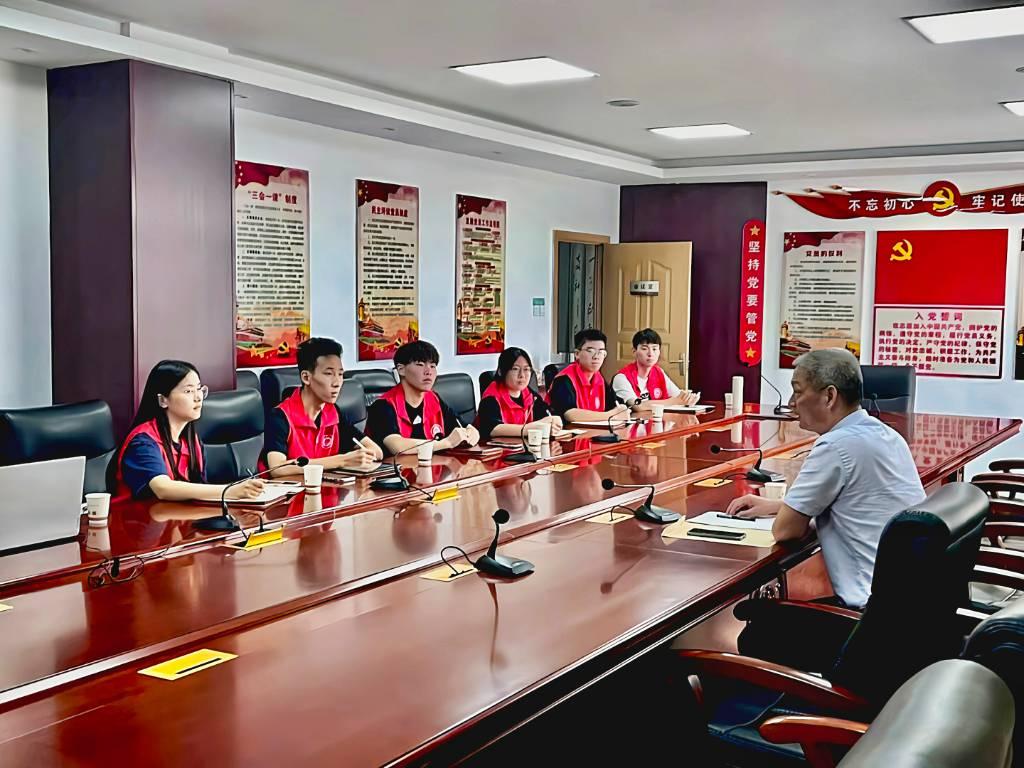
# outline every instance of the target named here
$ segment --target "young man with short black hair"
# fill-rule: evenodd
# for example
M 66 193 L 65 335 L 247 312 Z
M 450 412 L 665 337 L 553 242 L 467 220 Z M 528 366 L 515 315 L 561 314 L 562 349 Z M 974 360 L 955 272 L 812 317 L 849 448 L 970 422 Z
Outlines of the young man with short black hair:
M 333 339 L 314 337 L 301 343 L 297 349 L 297 364 L 302 385 L 270 412 L 264 435 L 264 459 L 267 467 L 272 469 L 302 456 L 329 469 L 345 468 L 368 469 L 379 463 L 384 454 L 378 445 L 345 420 L 336 405 L 343 383 L 342 345 Z M 291 464 L 273 473 L 278 476 L 301 474 L 301 468 Z
M 686 390 L 682 390 L 673 382 L 659 365 L 662 341 L 660 335 L 651 328 L 645 328 L 634 335 L 632 339 L 634 362 L 621 369 L 612 380 L 612 387 L 618 399 L 627 403 L 639 402 L 639 409 L 649 409 L 652 404 L 689 406 L 696 404 L 700 395 Z
M 463 426 L 454 412 L 433 390 L 439 359 L 438 350 L 428 342 L 420 340 L 403 345 L 395 352 L 394 363 L 401 382 L 383 395 L 369 407 L 367 433 L 374 437 L 392 455 L 411 449 L 428 439 L 436 439 L 435 450 L 454 448 L 464 443 L 473 446 L 479 442 L 479 434 L 474 426 Z
M 566 422 L 605 420 L 615 414 L 628 417 L 628 409 L 618 406 L 614 392 L 609 388 L 600 372 L 600 368 L 607 355 L 607 337 L 600 330 L 589 328 L 580 331 L 574 336 L 575 361 L 562 370 L 548 385 L 548 398 L 552 413 L 562 418 Z

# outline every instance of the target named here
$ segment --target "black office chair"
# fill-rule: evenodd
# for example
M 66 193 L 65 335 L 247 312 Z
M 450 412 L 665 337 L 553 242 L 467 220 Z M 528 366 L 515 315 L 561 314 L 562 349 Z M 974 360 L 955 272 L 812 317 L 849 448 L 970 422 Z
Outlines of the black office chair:
M 246 369 L 241 369 L 236 371 L 236 389 L 251 388 L 260 391 L 260 379 L 254 371 Z
M 821 604 L 768 600 L 748 600 L 736 605 L 735 616 L 750 623 L 740 636 L 740 649 L 755 647 L 770 649 L 771 661 L 710 651 L 678 651 L 686 668 L 699 675 L 708 726 L 721 760 L 732 765 L 802 765 L 804 757 L 797 746 L 771 744 L 761 737 L 757 725 L 769 716 L 801 712 L 870 718 L 899 686 L 929 663 L 958 656 L 964 632 L 956 610 L 969 602 L 968 586 L 989 508 L 986 495 L 968 483 L 945 485 L 918 506 L 896 514 L 883 531 L 879 545 L 869 600 L 862 614 Z M 821 679 L 796 670 L 807 669 L 825 674 Z
M 367 397 L 361 379 L 353 377 L 344 381 L 341 392 L 336 404 L 342 419 L 351 424 L 361 431 L 365 428 L 367 417 Z
M 286 390 L 302 385 L 297 367 L 287 366 L 288 367 L 270 368 L 264 369 L 260 375 L 260 387 L 264 408 L 265 415 L 286 398 Z
M 916 369 L 912 366 L 861 365 L 864 384 L 862 406 L 872 413 L 883 412 L 913 413 L 915 409 L 916 387 Z
M 495 377 L 495 371 L 483 371 L 478 375 L 479 389 L 481 397 Z M 531 371 L 531 375 L 528 387 L 535 395 L 539 396 L 539 385 L 535 369 Z
M 365 397 L 365 405 L 368 407 L 382 395 L 396 386 L 397 380 L 392 370 L 386 369 L 353 369 L 345 371 L 344 378 L 349 381 L 356 380 L 360 382 L 363 388 Z
M 471 377 L 465 373 L 450 373 L 437 376 L 434 385 L 434 392 L 446 403 L 451 407 L 464 425 L 472 424 L 475 420 L 477 407 L 476 396 Z
M 211 393 L 204 403 L 201 417 L 196 424 L 197 434 L 205 445 L 207 481 L 213 483 L 228 483 L 256 472 L 258 459 L 263 448 L 264 434 L 264 415 L 262 399 L 256 390 L 242 389 Z
M 0 465 L 10 465 L 81 456 L 87 457 L 83 493 L 112 492 L 112 466 L 117 449 L 111 412 L 107 402 L 93 400 L 79 403 L 21 409 L 0 410 Z

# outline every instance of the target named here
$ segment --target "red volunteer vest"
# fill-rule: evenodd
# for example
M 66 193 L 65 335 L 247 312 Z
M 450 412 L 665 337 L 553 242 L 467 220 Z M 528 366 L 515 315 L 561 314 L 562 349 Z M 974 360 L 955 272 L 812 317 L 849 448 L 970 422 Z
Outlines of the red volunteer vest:
M 310 459 L 326 458 L 341 453 L 338 409 L 332 404 L 325 405 L 321 412 L 319 426 L 309 418 L 305 410 L 301 396 L 301 387 L 277 406 L 284 414 L 289 424 L 289 431 L 287 447 L 287 459 L 292 460 L 304 456 Z
M 656 365 L 648 372 L 647 389 L 651 400 L 660 400 L 668 398 L 668 393 L 665 375 L 661 367 Z M 621 369 L 619 373 L 625 376 L 632 386 L 635 395 L 639 397 L 643 394 L 639 385 L 639 374 L 638 365 L 634 362 Z
M 588 385 L 583 378 L 583 372 L 577 362 L 573 362 L 561 371 L 555 378 L 565 376 L 569 378 L 575 390 L 577 407 L 581 409 L 597 411 L 605 411 L 605 381 L 599 371 L 594 373 Z
M 176 479 L 172 466 L 171 459 L 164 450 L 155 419 L 143 423 L 131 430 L 122 445 L 117 457 L 116 480 L 116 491 L 115 498 L 119 500 L 130 499 L 132 495 L 131 491 L 124 483 L 121 465 L 125 451 L 133 439 L 139 435 L 145 435 L 152 439 L 159 449 L 164 461 L 167 476 L 172 479 Z M 182 440 L 180 444 L 181 453 L 177 457 L 177 468 L 181 477 L 188 479 L 189 475 L 189 465 L 190 447 L 186 441 Z M 201 472 L 203 467 L 203 458 L 201 449 L 198 456 L 198 464 Z
M 423 406 L 423 431 L 426 439 L 444 437 L 444 421 L 438 396 L 433 391 L 428 391 L 424 393 Z M 405 438 L 412 438 L 413 425 L 408 415 L 403 386 L 399 384 L 381 396 L 381 399 L 387 401 L 395 409 L 400 435 Z
M 498 402 L 503 423 L 508 424 L 522 425 L 533 421 L 533 412 L 534 396 L 528 387 L 521 392 L 523 404 L 519 405 L 513 401 L 510 391 L 503 382 L 493 381 L 483 392 L 481 399 L 488 397 L 494 397 Z

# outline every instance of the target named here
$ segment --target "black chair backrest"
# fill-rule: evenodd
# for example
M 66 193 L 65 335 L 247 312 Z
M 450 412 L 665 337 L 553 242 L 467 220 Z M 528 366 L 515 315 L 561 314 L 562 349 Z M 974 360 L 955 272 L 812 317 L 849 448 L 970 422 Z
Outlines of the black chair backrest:
M 344 376 L 345 380 L 359 380 L 364 390 L 366 407 L 370 405 L 382 395 L 396 386 L 397 381 L 393 372 L 388 369 L 353 369 L 345 371 Z
M 265 413 L 277 406 L 286 396 L 286 389 L 300 386 L 301 382 L 297 367 L 289 366 L 285 367 L 264 369 L 260 375 L 260 387 Z
M 999 676 L 1009 688 L 1018 706 L 1024 711 L 1024 599 L 1018 598 L 1001 610 L 982 621 L 969 636 L 963 653 L 962 658 L 982 664 Z M 1024 755 L 1024 714 L 1015 732 L 1015 750 L 1018 755 Z
M 484 393 L 495 377 L 496 371 L 483 371 L 478 375 L 479 391 L 482 399 Z M 528 388 L 536 394 L 539 393 L 539 385 L 535 369 L 532 370 Z
M 912 366 L 861 365 L 864 386 L 862 407 L 874 411 L 876 407 L 878 411 L 911 413 L 915 411 L 916 385 L 916 369 Z
M 239 479 L 257 471 L 257 463 L 263 447 L 264 431 L 264 415 L 263 404 L 259 393 L 251 388 L 211 393 L 204 403 L 201 417 L 196 424 L 197 434 L 206 447 L 206 470 L 207 480 L 212 483 L 226 483 Z
M 446 403 L 452 408 L 463 424 L 468 425 L 474 423 L 476 416 L 476 396 L 471 377 L 465 373 L 450 373 L 439 375 L 435 381 L 433 391 Z
M 254 371 L 246 369 L 236 370 L 236 389 L 250 388 L 260 391 L 260 379 Z
M 336 404 L 342 418 L 360 430 L 364 429 L 367 417 L 367 397 L 361 379 L 353 377 L 343 382 L 342 389 Z
M 969 604 L 969 581 L 978 554 L 984 522 L 989 513 L 989 499 L 981 490 L 967 483 L 948 483 L 918 505 L 893 516 L 882 533 L 877 552 L 869 600 L 859 622 L 844 647 L 829 680 L 852 689 L 879 707 L 911 676 L 933 662 L 958 656 L 963 641 L 956 609 Z
M 559 363 L 550 363 L 543 368 L 543 374 L 546 388 L 550 389 L 552 381 L 557 375 L 560 372 L 570 364 L 566 362 L 561 362 Z
M 1012 738 L 1015 722 L 1014 700 L 1008 687 L 996 674 L 975 662 L 953 659 L 935 663 L 915 675 L 898 689 L 853 748 L 839 763 L 839 768 L 877 768 L 881 766 L 898 766 L 902 768 L 1010 768 L 1014 751 Z
M 83 493 L 111 492 L 111 469 L 117 449 L 111 412 L 108 404 L 98 399 L 79 403 L 22 409 L 0 410 L 0 465 L 12 465 L 79 456 L 87 457 Z

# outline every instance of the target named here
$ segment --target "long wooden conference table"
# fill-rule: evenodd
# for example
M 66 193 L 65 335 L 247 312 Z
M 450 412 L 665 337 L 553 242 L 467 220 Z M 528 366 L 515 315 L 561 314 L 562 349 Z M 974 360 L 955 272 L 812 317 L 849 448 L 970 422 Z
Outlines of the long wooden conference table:
M 0 766 L 177 765 L 197 762 L 217 766 L 450 765 L 718 611 L 727 603 L 772 581 L 816 552 L 816 544 L 762 547 L 665 536 L 663 528 L 630 517 L 613 525 L 603 521 L 615 504 L 637 506 L 649 488 L 602 490 L 601 480 L 656 487 L 656 503 L 691 518 L 756 489 L 743 475 L 762 449 L 766 467 L 794 479 L 816 436 L 756 405 L 739 415 L 716 410 L 701 416 L 673 416 L 620 430 L 618 444 L 592 443 L 589 434 L 547 448 L 536 463 L 516 464 L 464 454 L 436 456 L 430 468 L 403 459 L 404 474 L 416 487 L 404 492 L 374 492 L 364 480 L 293 497 L 262 512 L 268 526 L 284 528 L 283 540 L 255 550 L 237 549 L 241 534 L 205 534 L 193 529 L 193 520 L 218 513 L 215 507 L 154 502 L 114 506 L 107 529 L 84 528 L 78 541 L 0 557 Z M 1020 420 L 920 414 L 882 416 L 907 438 L 926 488 L 957 478 L 965 464 L 1020 431 Z M 422 578 L 442 564 L 441 547 L 457 545 L 476 557 L 495 533 L 491 515 L 500 506 L 511 513 L 499 540 L 501 553 L 533 561 L 537 571 L 514 582 L 473 573 L 446 582 Z M 140 674 L 140 670 L 203 648 L 235 656 L 170 681 Z M 97 585 L 116 557 L 126 579 Z M 426 496 L 441 488 L 458 494 L 434 504 Z M 255 514 L 235 510 L 247 527 L 257 524 Z

